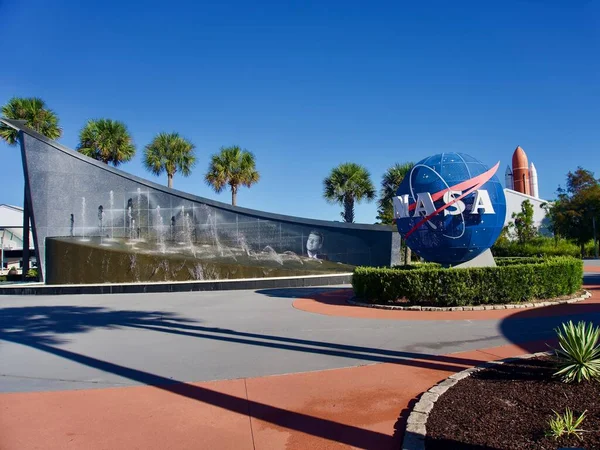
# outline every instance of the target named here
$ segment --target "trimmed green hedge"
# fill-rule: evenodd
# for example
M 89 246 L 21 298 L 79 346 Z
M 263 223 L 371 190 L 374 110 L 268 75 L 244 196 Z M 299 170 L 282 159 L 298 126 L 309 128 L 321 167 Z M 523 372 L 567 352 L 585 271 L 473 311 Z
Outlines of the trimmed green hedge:
M 460 269 L 426 268 L 415 270 L 402 270 L 398 268 L 383 268 L 359 267 L 355 269 L 352 280 L 355 296 L 372 303 L 390 303 L 403 298 L 413 305 L 446 306 L 463 306 L 467 305 L 519 303 L 536 299 L 547 299 L 572 294 L 581 289 L 583 274 L 583 264 L 581 260 L 569 257 L 553 257 L 549 258 L 497 258 L 498 267 L 468 268 Z
M 499 239 L 491 249 L 492 253 L 496 257 L 546 257 L 555 256 L 590 257 L 594 256 L 594 244 L 593 240 L 587 243 L 584 247 L 584 253 L 582 256 L 580 247 L 576 244 L 570 241 L 563 239 L 556 239 L 548 237 L 537 237 L 530 242 L 525 244 L 521 244 L 516 241 L 510 241 L 506 239 Z
M 428 262 L 418 262 L 420 263 L 415 263 L 407 265 L 401 265 L 393 266 L 394 269 L 403 270 L 414 270 L 425 269 L 440 268 L 443 266 L 442 265 L 438 263 Z
M 542 257 L 537 257 L 498 257 L 494 258 L 497 265 L 500 266 L 516 265 L 521 264 L 538 264 L 547 261 L 547 259 Z

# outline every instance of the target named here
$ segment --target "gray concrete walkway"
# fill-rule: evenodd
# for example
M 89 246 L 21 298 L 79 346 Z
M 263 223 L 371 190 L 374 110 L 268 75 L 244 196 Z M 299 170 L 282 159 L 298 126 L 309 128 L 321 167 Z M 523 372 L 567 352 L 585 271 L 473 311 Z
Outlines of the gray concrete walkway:
M 398 321 L 327 316 L 300 311 L 291 306 L 296 297 L 306 297 L 340 288 L 298 288 L 283 290 L 150 294 L 32 297 L 0 297 L 0 392 L 42 391 L 132 385 L 133 381 L 54 353 L 53 348 L 169 378 L 185 381 L 204 381 L 312 371 L 386 362 L 402 363 L 410 359 L 480 348 L 541 339 L 550 336 L 560 318 L 554 317 L 524 320 L 514 319 L 509 325 L 498 320 Z

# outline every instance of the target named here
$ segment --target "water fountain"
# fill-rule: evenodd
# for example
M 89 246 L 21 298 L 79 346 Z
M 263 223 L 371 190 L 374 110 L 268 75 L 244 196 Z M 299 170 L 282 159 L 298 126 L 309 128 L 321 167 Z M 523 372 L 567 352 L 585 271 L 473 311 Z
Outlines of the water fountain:
M 129 228 L 128 237 L 129 235 L 129 240 L 131 241 L 133 237 L 132 235 L 133 225 L 132 226 L 133 220 L 132 211 L 132 207 L 130 204 L 127 208 L 127 216 L 128 220 L 127 224 Z
M 216 247 L 217 252 L 220 256 L 224 256 L 223 247 L 220 241 L 216 221 L 216 217 L 206 205 L 202 205 L 201 207 L 207 215 L 207 217 L 204 228 L 207 232 L 209 241 L 210 241 L 212 246 Z
M 204 272 L 204 268 L 203 270 L 202 264 L 199 263 L 194 266 L 189 268 L 188 269 L 189 274 L 191 278 L 192 279 L 198 281 L 203 280 L 205 279 Z
M 98 208 L 98 218 L 99 222 L 100 238 L 100 245 L 104 245 L 103 239 L 104 237 L 103 222 L 105 213 L 102 205 L 101 204 Z
M 191 253 L 195 258 L 196 254 L 193 238 L 193 227 L 192 220 L 187 212 L 184 218 L 184 234 L 185 242 Z
M 291 251 L 285 251 L 280 255 L 286 257 L 286 259 L 296 261 L 303 265 L 304 264 L 301 258 L 295 253 Z
M 282 246 L 281 239 L 270 245 L 260 244 L 260 238 L 244 233 L 256 233 L 246 222 L 242 228 L 223 221 L 211 207 L 203 204 L 191 212 L 184 206 L 165 210 L 175 212 L 167 223 L 163 217 L 164 212 L 159 205 L 153 206 L 149 212 L 147 227 L 138 198 L 129 199 L 124 210 L 124 231 L 121 235 L 113 234 L 114 223 L 114 193 L 110 193 L 110 216 L 101 204 L 98 208 L 98 226 L 93 228 L 85 228 L 86 199 L 82 197 L 82 236 L 77 245 L 69 238 L 51 238 L 49 244 L 54 262 L 47 276 L 48 283 L 79 283 L 169 281 L 206 280 L 241 278 L 279 277 L 330 273 L 351 272 L 351 267 L 333 262 L 305 258 L 289 250 L 278 253 L 275 249 Z M 101 261 L 101 270 L 90 270 L 90 261 Z M 109 219 L 112 239 L 107 239 Z M 59 269 L 66 266 L 70 267 L 68 273 Z
M 137 220 L 138 226 L 141 226 L 142 223 L 141 218 L 141 188 L 137 188 Z M 137 238 L 141 237 L 138 234 Z
M 251 250 L 247 242 L 245 235 L 241 233 L 237 232 L 236 239 L 237 243 L 240 248 L 247 256 L 256 258 L 256 257 L 255 253 Z
M 155 212 L 154 229 L 156 236 L 156 241 L 159 251 L 164 254 L 166 250 L 165 239 L 164 225 L 163 220 L 160 209 L 160 206 L 157 205 Z
M 265 246 L 260 255 L 260 259 L 266 259 L 274 261 L 281 265 L 283 265 L 283 260 L 281 256 L 270 246 Z
M 114 193 L 111 189 L 109 194 L 110 200 L 110 235 L 111 241 L 114 237 Z
M 87 240 L 85 236 L 85 225 L 86 205 L 86 198 L 82 196 L 82 207 L 81 211 L 82 223 L 81 227 L 82 233 L 82 241 L 86 241 Z

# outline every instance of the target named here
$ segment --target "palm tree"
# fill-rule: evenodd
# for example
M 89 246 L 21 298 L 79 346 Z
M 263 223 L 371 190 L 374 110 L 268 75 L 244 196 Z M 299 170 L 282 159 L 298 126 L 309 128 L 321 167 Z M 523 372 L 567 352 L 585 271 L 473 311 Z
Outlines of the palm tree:
M 238 146 L 220 147 L 220 153 L 212 155 L 207 174 L 205 176 L 205 182 L 219 194 L 228 184 L 231 191 L 233 207 L 237 205 L 237 193 L 240 185 L 250 187 L 259 181 L 260 175 L 256 168 L 256 163 L 254 154 L 246 149 L 242 149 Z
M 181 173 L 185 177 L 189 176 L 196 162 L 196 158 L 194 152 L 195 147 L 193 143 L 176 133 L 172 133 L 160 133 L 145 147 L 144 162 L 146 169 L 158 176 L 165 172 L 167 173 L 168 183 L 169 188 L 173 188 L 173 177 L 176 172 Z
M 408 162 L 403 164 L 397 163 L 388 169 L 384 174 L 382 178 L 380 194 L 380 198 L 378 202 L 378 214 L 377 219 L 383 224 L 391 224 L 395 223 L 392 200 L 404 178 L 408 175 L 414 166 L 414 162 Z M 402 238 L 401 247 L 403 251 L 403 260 L 405 265 L 410 263 L 412 257 L 410 248 L 406 244 L 405 240 Z
M 370 201 L 374 199 L 375 195 L 375 189 L 371 180 L 368 170 L 362 166 L 354 163 L 344 163 L 333 169 L 328 177 L 324 181 L 324 196 L 327 201 L 331 203 L 337 203 L 343 205 L 344 209 L 341 215 L 345 222 L 354 222 L 354 203 L 359 203 L 364 199 Z
M 57 115 L 51 109 L 47 108 L 44 101 L 39 98 L 25 98 L 13 97 L 2 108 L 2 114 L 6 119 L 21 120 L 26 121 L 26 126 L 51 139 L 56 139 L 60 138 L 62 134 L 62 130 L 59 126 L 59 120 Z M 16 145 L 18 138 L 18 131 L 1 123 L 0 126 L 0 137 L 10 145 Z
M 389 168 L 382 177 L 380 195 L 378 202 L 378 214 L 377 219 L 383 224 L 394 224 L 393 205 L 392 200 L 405 177 L 411 171 L 414 166 L 414 162 L 408 162 L 403 164 L 397 163 Z
M 111 163 L 115 167 L 122 163 L 132 159 L 136 150 L 125 123 L 109 119 L 99 119 L 97 120 L 89 120 L 79 133 L 79 140 L 78 151 L 87 156 L 107 164 Z

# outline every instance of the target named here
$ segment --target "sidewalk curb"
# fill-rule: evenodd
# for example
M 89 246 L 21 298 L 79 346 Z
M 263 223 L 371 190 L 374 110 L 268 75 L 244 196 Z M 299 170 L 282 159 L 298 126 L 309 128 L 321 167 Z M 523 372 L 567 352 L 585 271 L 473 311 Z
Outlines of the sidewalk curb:
M 342 273 L 340 274 L 306 275 L 298 276 L 241 279 L 230 279 L 212 280 L 123 283 L 55 285 L 47 285 L 42 283 L 30 284 L 15 284 L 7 286 L 0 286 L 0 295 L 69 295 L 155 293 L 240 290 L 275 289 L 301 287 L 315 287 L 346 284 L 350 284 L 352 273 Z
M 354 306 L 390 310 L 419 311 L 444 311 L 448 312 L 455 311 L 481 311 L 511 309 L 522 309 L 535 308 L 565 304 L 573 304 L 590 298 L 592 294 L 587 290 L 583 289 L 584 293 L 579 296 L 564 300 L 551 301 L 531 302 L 519 304 L 480 305 L 473 306 L 451 307 L 443 307 L 421 306 L 416 305 L 412 306 L 405 306 L 365 303 L 360 301 L 355 297 L 347 299 L 347 303 Z

